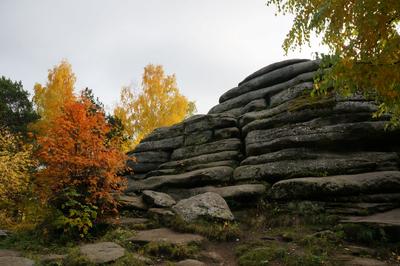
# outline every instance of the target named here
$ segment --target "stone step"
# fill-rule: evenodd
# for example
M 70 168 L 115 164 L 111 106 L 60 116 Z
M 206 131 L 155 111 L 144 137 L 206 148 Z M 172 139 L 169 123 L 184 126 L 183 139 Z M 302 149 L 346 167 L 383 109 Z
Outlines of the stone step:
M 193 243 L 197 244 L 201 244 L 205 239 L 204 237 L 195 234 L 179 233 L 166 228 L 160 228 L 158 229 L 154 229 L 150 230 L 140 231 L 134 236 L 128 239 L 128 241 L 139 244 L 145 244 L 153 242 L 160 243 L 160 242 L 165 243 L 176 245 L 185 245 Z

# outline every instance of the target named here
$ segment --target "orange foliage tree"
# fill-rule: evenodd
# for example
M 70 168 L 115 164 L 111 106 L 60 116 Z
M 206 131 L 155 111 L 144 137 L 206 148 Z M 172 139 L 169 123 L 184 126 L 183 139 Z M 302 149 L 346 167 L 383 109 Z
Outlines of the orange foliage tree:
M 78 101 L 71 102 L 64 105 L 61 115 L 55 118 L 54 122 L 55 126 L 49 128 L 45 135 L 38 137 L 39 150 L 37 154 L 44 166 L 38 177 L 43 189 L 48 188 L 52 191 L 47 191 L 48 199 L 53 206 L 62 213 L 59 223 L 64 228 L 77 229 L 83 237 L 93 225 L 92 222 L 101 216 L 116 212 L 116 203 L 112 195 L 113 192 L 119 192 L 124 189 L 126 181 L 116 173 L 125 167 L 126 156 L 106 138 L 111 127 L 106 123 L 104 112 L 97 110 L 87 98 L 83 97 Z

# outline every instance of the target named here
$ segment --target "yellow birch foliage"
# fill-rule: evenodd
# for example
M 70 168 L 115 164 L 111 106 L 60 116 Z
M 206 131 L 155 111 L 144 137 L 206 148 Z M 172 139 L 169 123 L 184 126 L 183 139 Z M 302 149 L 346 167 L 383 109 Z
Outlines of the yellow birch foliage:
M 19 201 L 22 195 L 27 192 L 31 183 L 31 178 L 30 178 L 32 169 L 37 165 L 37 161 L 33 159 L 32 155 L 33 153 L 33 148 L 31 144 L 24 143 L 21 136 L 16 134 L 12 134 L 9 130 L 2 128 L 0 130 L 0 199 L 1 203 L 0 206 L 6 205 L 15 201 Z
M 121 92 L 120 103 L 114 110 L 114 115 L 121 120 L 124 127 L 124 133 L 129 139 L 123 147 L 124 152 L 132 149 L 147 135 L 152 132 L 155 128 L 172 125 L 180 122 L 185 118 L 193 114 L 196 109 L 194 102 L 189 101 L 186 97 L 182 95 L 177 87 L 176 79 L 175 75 L 165 75 L 164 71 L 162 66 L 149 64 L 144 68 L 144 72 L 142 80 L 142 91 L 136 94 L 130 87 L 124 87 Z
M 36 83 L 34 89 L 35 94 L 33 98 L 37 111 L 41 118 L 31 126 L 31 129 L 38 133 L 40 135 L 44 135 L 46 130 L 51 127 L 55 118 L 61 115 L 63 106 L 67 103 L 74 101 L 75 97 L 73 93 L 76 79 L 71 66 L 65 59 L 60 64 L 56 66 L 51 70 L 49 70 L 46 86 Z

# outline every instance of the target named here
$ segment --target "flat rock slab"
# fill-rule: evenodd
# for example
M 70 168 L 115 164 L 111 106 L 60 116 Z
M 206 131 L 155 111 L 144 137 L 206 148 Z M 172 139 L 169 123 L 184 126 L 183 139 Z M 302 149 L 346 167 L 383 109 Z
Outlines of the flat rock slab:
M 22 257 L 8 256 L 3 256 L 5 257 L 0 257 L 0 266 L 32 266 L 34 265 L 34 261 L 27 258 Z
M 400 191 L 400 171 L 382 171 L 351 175 L 343 175 L 323 177 L 311 177 L 290 179 L 277 182 L 271 187 L 270 194 L 273 199 L 280 200 L 305 199 L 322 199 L 330 197 L 335 197 L 356 195 L 365 194 L 388 193 Z
M 179 233 L 166 228 L 155 229 L 142 231 L 139 231 L 136 236 L 130 238 L 127 240 L 134 242 L 134 243 L 145 244 L 152 242 L 163 242 L 176 245 L 184 245 L 192 243 L 196 243 L 200 244 L 205 239 L 202 236 L 194 234 Z
M 224 199 L 218 194 L 213 192 L 208 192 L 206 193 L 197 195 L 190 198 L 181 200 L 172 208 L 181 218 L 187 222 L 190 222 L 200 218 L 203 218 L 217 220 L 227 220 L 231 221 L 235 219 L 228 205 Z
M 125 195 L 121 195 L 117 198 L 122 207 L 127 208 L 131 208 L 141 210 L 147 210 L 148 208 L 148 207 L 143 200 L 142 196 L 133 196 Z
M 241 185 L 236 185 L 232 186 L 220 187 L 209 186 L 192 189 L 191 188 L 190 193 L 195 195 L 208 192 L 213 192 L 218 194 L 225 199 L 236 199 L 245 198 L 258 197 L 263 195 L 266 193 L 267 187 L 262 184 L 245 184 Z
M 352 223 L 358 223 L 377 224 L 387 226 L 400 226 L 400 208 L 381 213 L 379 213 L 368 216 L 357 217 L 357 216 L 352 217 L 348 217 L 344 220 L 341 222 Z
M 19 251 L 11 250 L 4 249 L 0 249 L 0 257 L 17 257 L 21 256 L 21 253 Z
M 175 200 L 169 195 L 165 193 L 148 190 L 146 190 L 142 192 L 142 193 L 144 201 L 150 205 L 158 207 L 170 207 L 175 204 L 176 204 Z
M 112 262 L 124 256 L 125 252 L 125 249 L 119 245 L 115 243 L 111 242 L 102 242 L 98 243 L 92 244 L 87 244 L 80 247 L 80 252 L 88 258 L 91 262 L 96 263 L 107 263 Z
M 386 262 L 370 258 L 363 258 L 359 257 L 351 256 L 344 255 L 344 256 L 337 257 L 337 261 L 339 261 L 343 263 L 340 265 L 349 266 L 390 266 Z
M 161 187 L 193 187 L 197 185 L 205 185 L 209 184 L 225 182 L 230 180 L 233 174 L 233 168 L 225 166 L 221 166 L 219 167 L 215 167 L 204 169 L 197 170 L 180 174 L 174 175 L 154 176 L 138 181 L 132 181 L 130 190 L 140 191 L 143 190 L 154 190 Z
M 206 266 L 206 264 L 200 261 L 191 259 L 185 259 L 187 260 L 180 261 L 175 264 L 177 266 Z

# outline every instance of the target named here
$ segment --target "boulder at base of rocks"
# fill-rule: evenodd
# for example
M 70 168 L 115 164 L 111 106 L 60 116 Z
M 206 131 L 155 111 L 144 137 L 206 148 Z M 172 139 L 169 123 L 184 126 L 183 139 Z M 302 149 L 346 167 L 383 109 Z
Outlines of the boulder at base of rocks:
M 139 244 L 146 244 L 152 242 L 161 243 L 167 243 L 177 245 L 186 245 L 191 243 L 195 243 L 199 244 L 204 241 L 204 237 L 199 235 L 182 233 L 175 232 L 169 229 L 165 228 L 161 228 L 155 229 L 150 230 L 140 231 L 134 236 L 127 240 Z
M 34 261 L 27 258 L 21 257 L 7 256 L 3 256 L 5 257 L 0 257 L 0 265 L 9 266 L 32 266 L 35 264 Z
M 147 210 L 148 208 L 144 201 L 143 200 L 142 196 L 133 196 L 125 195 L 121 195 L 117 197 L 118 204 L 119 203 L 124 208 L 129 208 L 141 210 Z
M 111 242 L 101 242 L 99 243 L 91 244 L 87 244 L 80 247 L 80 252 L 88 258 L 91 262 L 96 263 L 109 263 L 115 261 L 120 258 L 124 256 L 125 252 L 125 249 L 119 245 L 115 243 Z
M 280 181 L 273 185 L 270 191 L 270 194 L 273 199 L 282 200 L 305 199 L 323 199 L 335 197 L 355 195 L 366 194 L 388 193 L 400 191 L 400 171 L 383 171 L 381 172 L 374 172 L 352 175 L 344 175 L 324 177 L 313 177 L 292 179 Z
M 175 204 L 176 204 L 175 200 L 172 197 L 165 193 L 148 190 L 146 190 L 142 192 L 143 198 L 145 202 L 152 206 L 163 207 L 170 207 Z
M 190 198 L 179 201 L 172 209 L 185 221 L 188 222 L 201 218 L 204 218 L 214 220 L 227 220 L 231 221 L 234 220 L 234 217 L 226 202 L 219 194 L 211 192 L 206 193 L 197 195 Z
M 177 266 L 206 266 L 206 264 L 200 261 L 192 259 L 185 259 L 187 260 L 180 261 L 175 264 Z

